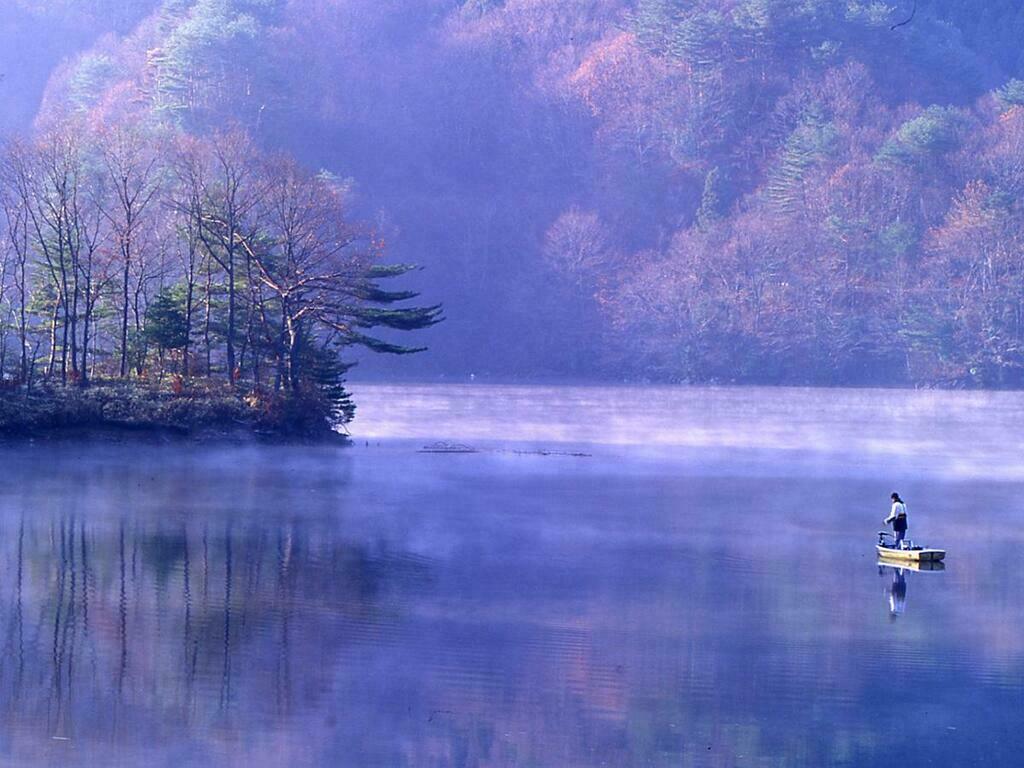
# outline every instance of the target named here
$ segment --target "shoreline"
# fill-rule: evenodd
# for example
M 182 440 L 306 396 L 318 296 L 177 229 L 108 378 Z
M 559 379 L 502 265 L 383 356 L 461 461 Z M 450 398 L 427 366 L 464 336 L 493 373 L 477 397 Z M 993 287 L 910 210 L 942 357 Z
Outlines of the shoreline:
M 348 444 L 350 439 L 330 426 L 326 409 L 314 398 L 278 392 L 232 390 L 226 387 L 214 389 L 198 387 L 176 393 L 133 382 L 106 382 L 81 389 L 69 387 L 40 387 L 31 391 L 21 390 L 0 394 L 0 443 L 43 442 L 85 442 L 90 441 L 166 443 L 198 442 L 290 444 Z
M 109 422 L 92 425 L 72 425 L 48 428 L 33 432 L 12 430 L 6 427 L 0 427 L 0 446 L 15 446 L 20 444 L 127 443 L 136 443 L 148 445 L 195 445 L 202 444 L 238 446 L 248 445 L 317 446 L 350 446 L 354 442 L 345 433 L 333 432 L 320 435 L 299 435 L 256 430 L 244 428 L 213 427 L 196 430 L 189 430 L 168 425 L 148 424 L 121 424 Z

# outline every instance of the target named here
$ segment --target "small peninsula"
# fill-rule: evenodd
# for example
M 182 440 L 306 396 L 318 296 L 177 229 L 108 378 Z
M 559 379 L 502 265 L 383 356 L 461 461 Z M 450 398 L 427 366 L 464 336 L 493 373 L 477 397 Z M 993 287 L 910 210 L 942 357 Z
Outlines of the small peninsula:
M 354 407 L 345 394 L 339 402 L 333 402 L 315 390 L 301 393 L 258 389 L 238 390 L 206 380 L 186 384 L 176 377 L 169 384 L 139 381 L 106 381 L 94 383 L 87 388 L 45 386 L 23 391 L 0 398 L 0 440 L 40 439 L 47 440 L 94 439 L 165 441 L 191 440 L 245 442 L 252 440 L 270 442 L 347 442 L 347 438 L 337 428 L 350 418 Z
M 337 430 L 353 417 L 354 407 L 343 385 L 351 347 L 401 355 L 422 351 L 374 335 L 374 328 L 394 333 L 426 328 L 441 320 L 441 307 L 410 305 L 417 292 L 385 289 L 381 282 L 410 273 L 412 264 L 386 264 L 384 236 L 353 216 L 350 185 L 328 172 L 311 172 L 286 155 L 269 155 L 240 127 L 194 136 L 171 125 L 132 121 L 95 123 L 73 113 L 49 123 L 33 134 L 0 143 L 0 436 L 43 437 L 106 433 L 318 440 L 341 439 Z

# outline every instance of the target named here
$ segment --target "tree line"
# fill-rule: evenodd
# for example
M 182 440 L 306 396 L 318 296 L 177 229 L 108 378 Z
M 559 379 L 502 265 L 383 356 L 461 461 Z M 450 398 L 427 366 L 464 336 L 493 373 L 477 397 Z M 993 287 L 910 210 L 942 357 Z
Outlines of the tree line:
M 416 363 L 438 372 L 699 381 L 1017 386 L 1024 383 L 1024 329 L 1019 317 L 1020 127 L 1024 99 L 1023 16 L 1018 1 L 932 0 L 852 3 L 830 0 L 387 0 L 141 0 L 115 30 L 53 72 L 37 120 L 75 115 L 112 124 L 129 114 L 202 135 L 236 119 L 266 146 L 287 147 L 306 161 L 350 171 L 397 230 L 417 233 L 398 244 L 403 259 L 433 267 L 411 279 L 432 295 L 443 295 L 452 318 L 437 335 L 436 353 Z M 70 0 L 61 7 L 106 8 L 112 0 Z
M 31 136 L 9 139 L 0 150 L 0 372 L 5 387 L 30 386 L 35 382 L 86 387 L 94 379 L 136 379 L 173 374 L 178 388 L 193 378 L 219 379 L 231 386 L 295 392 L 307 385 L 338 387 L 345 367 L 339 356 L 352 344 L 399 355 L 418 350 L 371 335 L 374 329 L 415 330 L 439 321 L 438 306 L 406 306 L 416 293 L 383 288 L 381 281 L 408 273 L 412 266 L 381 264 L 385 244 L 372 230 L 351 218 L 346 183 L 328 174 L 309 172 L 288 156 L 263 153 L 244 130 L 235 127 L 199 136 L 128 122 L 112 125 L 72 115 L 53 122 Z
M 533 96 L 578 107 L 589 118 L 592 156 L 578 189 L 537 239 L 569 325 L 590 327 L 583 354 L 566 355 L 582 369 L 671 381 L 897 384 L 1024 387 L 1024 63 L 1017 44 L 1024 22 L 1019 3 L 997 2 L 980 9 L 957 0 L 862 4 L 815 0 L 637 0 L 637 2 L 476 4 L 459 18 L 461 33 L 478 52 L 503 50 Z M 571 46 L 557 33 L 568 26 Z

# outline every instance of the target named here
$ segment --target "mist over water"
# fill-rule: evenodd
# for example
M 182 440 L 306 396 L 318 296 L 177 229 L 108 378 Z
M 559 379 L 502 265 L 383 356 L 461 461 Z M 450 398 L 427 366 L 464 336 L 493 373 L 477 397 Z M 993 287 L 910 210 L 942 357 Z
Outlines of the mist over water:
M 752 462 L 764 457 L 773 472 L 818 472 L 871 475 L 883 470 L 897 477 L 920 474 L 969 478 L 1024 479 L 1024 467 L 1019 460 L 1024 444 L 1024 395 L 1013 392 L 955 392 L 932 390 L 840 389 L 732 387 L 647 387 L 581 386 L 552 388 L 541 386 L 413 385 L 355 384 L 359 408 L 352 432 L 356 439 L 474 440 L 491 446 L 515 441 L 542 445 L 590 445 L 605 456 L 626 451 L 632 456 L 660 457 L 689 464 L 736 463 L 740 456 Z
M 1017 397 L 848 390 L 830 395 L 801 390 L 359 386 L 353 446 L 346 448 L 238 448 L 52 444 L 0 449 L 9 479 L 0 492 L 0 707 L 6 726 L 0 763 L 13 765 L 338 766 L 858 766 L 1013 764 L 1024 742 L 1018 728 L 1024 666 L 1022 575 L 1014 566 L 1024 535 L 1018 513 L 1023 487 L 1014 474 Z M 949 549 L 945 571 L 901 573 L 876 565 L 873 542 L 893 486 L 909 501 L 912 538 Z M 477 454 L 420 453 L 437 439 L 474 445 Z M 970 462 L 954 469 L 961 448 L 970 450 Z

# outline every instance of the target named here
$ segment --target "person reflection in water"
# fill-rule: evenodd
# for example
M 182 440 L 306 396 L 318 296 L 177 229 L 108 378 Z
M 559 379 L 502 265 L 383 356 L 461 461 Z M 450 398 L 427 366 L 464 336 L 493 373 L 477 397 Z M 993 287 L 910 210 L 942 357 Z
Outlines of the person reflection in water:
M 908 527 L 907 522 L 907 510 L 906 505 L 897 492 L 893 492 L 890 497 L 892 502 L 891 510 L 889 515 L 884 522 L 886 524 L 892 523 L 894 535 L 894 547 L 898 549 L 902 548 Z
M 894 618 L 904 613 L 906 605 L 906 579 L 902 568 L 893 568 L 893 579 L 889 591 L 889 604 L 890 616 Z

